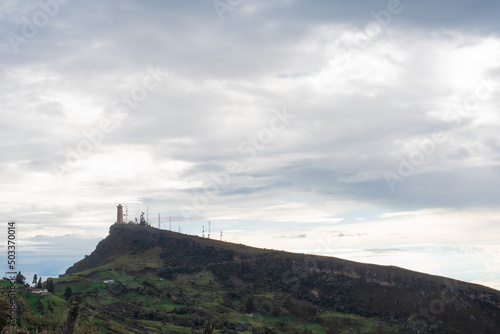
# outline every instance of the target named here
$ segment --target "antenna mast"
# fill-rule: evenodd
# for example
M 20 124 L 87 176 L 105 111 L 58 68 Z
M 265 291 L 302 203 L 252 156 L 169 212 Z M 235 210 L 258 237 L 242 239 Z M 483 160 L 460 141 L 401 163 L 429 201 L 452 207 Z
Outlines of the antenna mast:
M 126 214 L 125 215 L 126 219 L 125 223 L 127 223 L 127 225 L 129 221 L 128 220 L 128 207 L 126 204 Z
M 170 219 L 169 230 L 172 230 L 172 220 L 170 215 Z
M 149 214 L 148 205 L 147 207 L 147 211 L 146 224 L 149 225 Z
M 202 237 L 205 238 L 204 225 L 202 227 Z
M 224 240 L 223 239 L 223 231 L 220 231 L 220 241 Z
M 162 228 L 161 227 L 160 213 L 159 215 L 158 213 L 158 229 Z
M 210 239 L 211 224 L 210 220 L 208 223 L 209 223 L 208 238 Z

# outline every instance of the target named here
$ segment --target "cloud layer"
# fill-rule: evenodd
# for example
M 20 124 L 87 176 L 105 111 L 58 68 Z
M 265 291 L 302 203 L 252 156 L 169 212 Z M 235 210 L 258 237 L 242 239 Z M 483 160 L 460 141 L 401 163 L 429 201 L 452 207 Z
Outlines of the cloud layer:
M 181 231 L 198 235 L 210 219 L 214 230 L 223 230 L 225 239 L 266 247 L 325 254 L 370 262 L 397 265 L 499 287 L 500 269 L 494 259 L 499 250 L 494 239 L 498 226 L 500 136 L 498 130 L 500 42 L 496 2 L 373 1 L 348 4 L 338 1 L 234 1 L 220 8 L 209 1 L 106 1 L 4 1 L 0 7 L 0 76 L 1 147 L 0 168 L 2 221 L 18 220 L 28 252 L 33 238 L 73 238 L 81 256 L 90 252 L 115 219 L 115 205 L 127 203 L 131 220 L 147 209 L 154 226 L 160 213 L 161 224 Z

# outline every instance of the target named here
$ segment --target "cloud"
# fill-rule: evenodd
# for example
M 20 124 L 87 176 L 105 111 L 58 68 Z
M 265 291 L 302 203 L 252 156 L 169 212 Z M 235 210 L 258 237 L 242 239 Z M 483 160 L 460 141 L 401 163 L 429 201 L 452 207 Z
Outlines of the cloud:
M 376 254 L 376 256 L 382 256 L 386 254 L 405 251 L 406 250 L 394 248 L 388 248 L 386 249 L 366 249 L 366 251 L 372 253 Z
M 296 235 L 282 236 L 280 236 L 280 238 L 291 239 L 297 239 L 306 238 L 306 234 L 300 234 Z
M 170 2 L 146 3 L 130 0 L 106 3 L 91 1 L 62 4 L 55 16 L 19 44 L 17 54 L 7 35 L 0 44 L 1 64 L 0 180 L 4 188 L 0 218 L 18 221 L 26 239 L 42 233 L 55 239 L 27 239 L 37 249 L 67 242 L 62 237 L 93 240 L 104 237 L 115 220 L 115 205 L 128 203 L 132 220 L 148 205 L 151 215 L 174 216 L 174 225 L 187 233 L 199 234 L 201 225 L 211 220 L 230 237 L 268 248 L 342 250 L 342 254 L 365 254 L 367 249 L 406 249 L 420 244 L 463 246 L 470 235 L 474 246 L 486 246 L 491 240 L 498 195 L 500 144 L 498 129 L 500 41 L 498 37 L 497 2 L 488 1 L 472 6 L 466 2 L 401 1 L 395 10 L 387 0 L 365 3 L 282 1 L 244 1 L 221 19 L 210 2 Z M 0 6 L 0 27 L 6 32 L 22 36 L 26 17 L 30 22 L 41 9 L 39 2 L 4 1 Z M 168 74 L 157 87 L 140 94 L 150 67 Z M 127 108 L 130 113 L 109 132 L 99 134 L 101 122 Z M 68 167 L 61 181 L 54 171 L 54 162 Z M 276 117 L 285 109 L 294 119 L 278 123 Z M 253 239 L 265 233 L 274 236 L 303 236 L 298 238 Z M 395 251 L 383 259 L 403 264 Z M 416 254 L 411 260 L 424 266 Z
M 446 211 L 450 211 L 449 209 L 441 208 L 434 208 L 432 209 L 424 209 L 413 211 L 398 212 L 392 213 L 384 213 L 379 216 L 382 218 L 390 218 L 406 216 L 423 215 L 429 215 L 446 212 Z
M 487 286 L 500 291 L 500 279 L 499 279 L 494 276 L 487 276 L 489 277 L 482 279 L 478 279 L 471 282 L 477 284 Z

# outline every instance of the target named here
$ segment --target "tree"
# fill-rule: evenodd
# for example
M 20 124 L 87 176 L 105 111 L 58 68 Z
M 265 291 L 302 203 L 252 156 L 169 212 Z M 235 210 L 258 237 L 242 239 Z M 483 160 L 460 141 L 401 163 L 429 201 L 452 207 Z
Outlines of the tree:
M 37 288 L 40 289 L 44 288 L 43 287 L 42 281 L 42 277 L 39 277 Z
M 64 294 L 64 297 L 67 299 L 71 297 L 73 293 L 72 294 L 72 290 L 71 287 L 67 286 L 69 287 L 66 287 Z
M 48 278 L 46 283 L 47 289 L 47 291 L 51 293 L 55 293 L 55 286 L 53 281 L 52 278 Z
M 37 275 L 35 272 L 32 283 L 36 288 L 36 285 L 38 281 Z
M 212 322 L 208 320 L 204 323 L 203 334 L 210 334 L 214 333 L 215 328 L 215 324 Z
M 9 313 L 10 309 L 10 302 L 9 298 L 7 294 L 1 294 L 0 297 L 0 328 L 4 328 L 10 321 L 10 317 Z
M 140 217 L 140 221 L 139 225 L 146 226 L 147 224 L 147 222 L 145 218 L 144 219 L 144 214 L 146 213 L 142 212 L 141 213 Z
M 24 284 L 26 279 L 21 273 L 20 271 L 19 271 L 16 277 L 16 283 L 19 284 Z
M 68 316 L 66 322 L 65 327 L 62 332 L 62 334 L 72 334 L 74 330 L 75 324 L 79 314 L 79 309 L 80 305 L 77 301 L 73 301 L 68 311 Z

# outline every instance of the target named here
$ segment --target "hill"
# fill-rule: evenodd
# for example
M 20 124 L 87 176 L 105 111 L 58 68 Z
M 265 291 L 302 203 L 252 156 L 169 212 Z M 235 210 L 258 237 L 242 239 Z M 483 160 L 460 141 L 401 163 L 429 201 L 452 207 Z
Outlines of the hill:
M 165 291 L 166 303 L 183 304 L 186 314 L 196 315 L 195 307 L 206 308 L 202 318 L 215 321 L 219 330 L 236 330 L 237 325 L 225 326 L 224 310 L 275 318 L 267 329 L 281 334 L 286 326 L 302 323 L 304 329 L 318 327 L 318 332 L 335 333 L 350 329 L 361 333 L 376 327 L 378 332 L 405 333 L 500 333 L 500 292 L 483 286 L 416 272 L 395 267 L 365 264 L 329 257 L 300 254 L 256 248 L 136 225 L 113 225 L 107 238 L 101 241 L 91 255 L 73 265 L 58 282 L 64 286 L 64 280 L 74 277 L 100 279 L 107 275 L 117 278 L 120 283 L 112 289 L 122 289 L 124 296 L 134 285 L 127 282 L 128 277 L 149 277 L 150 281 L 143 280 L 142 285 L 151 286 L 160 299 Z M 158 302 L 158 309 L 166 309 Z M 221 307 L 215 311 L 214 305 Z
M 46 329 L 48 333 L 60 333 L 68 313 L 68 304 L 76 300 L 81 304 L 76 327 L 77 333 L 245 333 L 249 334 L 282 333 L 322 334 L 341 333 L 500 333 L 500 292 L 483 286 L 416 272 L 395 267 L 365 264 L 329 257 L 300 254 L 256 248 L 137 225 L 112 225 L 108 236 L 98 244 L 94 252 L 69 268 L 65 274 L 55 279 L 55 294 L 47 296 L 35 295 L 26 286 L 18 290 L 18 322 L 21 327 L 34 334 Z M 8 306 L 7 294 L 0 290 L 0 307 Z M 0 318 L 0 325 L 4 326 L 5 319 Z

